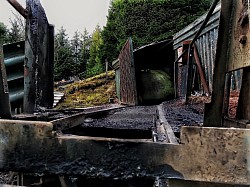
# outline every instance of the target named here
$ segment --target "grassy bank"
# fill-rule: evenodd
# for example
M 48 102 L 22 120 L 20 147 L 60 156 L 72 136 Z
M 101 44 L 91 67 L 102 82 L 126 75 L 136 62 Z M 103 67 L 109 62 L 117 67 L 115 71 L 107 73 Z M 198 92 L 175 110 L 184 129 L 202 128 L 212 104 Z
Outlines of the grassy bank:
M 85 80 L 79 81 L 66 86 L 64 86 L 64 91 L 65 95 L 64 100 L 60 102 L 56 108 L 58 109 L 73 108 L 81 108 L 101 105 L 109 103 L 109 99 L 111 98 L 115 98 L 115 73 L 114 71 L 110 71 L 106 77 L 106 73 L 101 74 L 87 79 Z

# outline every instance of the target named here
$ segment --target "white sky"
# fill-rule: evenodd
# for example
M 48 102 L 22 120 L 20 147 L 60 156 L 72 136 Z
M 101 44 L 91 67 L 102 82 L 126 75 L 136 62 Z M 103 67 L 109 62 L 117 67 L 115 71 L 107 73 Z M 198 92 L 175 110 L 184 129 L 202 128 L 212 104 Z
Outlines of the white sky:
M 40 0 L 45 10 L 48 19 L 51 24 L 55 25 L 55 32 L 62 26 L 65 28 L 70 37 L 75 33 L 73 32 L 77 31 L 83 32 L 85 27 L 89 33 L 92 33 L 98 23 L 102 28 L 106 23 L 106 19 L 110 2 L 110 0 Z M 5 0 L 0 0 L 0 22 L 2 22 L 8 26 L 10 17 L 13 17 L 12 11 L 16 12 L 13 7 Z M 25 0 L 16 0 L 25 8 L 26 6 Z

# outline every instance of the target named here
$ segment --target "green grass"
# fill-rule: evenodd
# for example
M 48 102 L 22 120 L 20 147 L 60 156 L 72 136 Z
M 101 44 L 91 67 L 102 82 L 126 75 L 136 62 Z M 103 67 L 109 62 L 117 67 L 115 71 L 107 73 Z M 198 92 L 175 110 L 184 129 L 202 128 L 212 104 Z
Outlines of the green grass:
M 113 71 L 109 71 L 107 76 L 106 78 L 106 73 L 101 74 L 87 79 L 85 80 L 76 82 L 66 86 L 65 89 L 65 95 L 64 100 L 60 102 L 56 108 L 58 109 L 75 108 L 81 108 L 95 106 L 103 105 L 109 103 L 109 99 L 111 98 L 115 98 L 116 97 L 115 88 L 115 72 Z

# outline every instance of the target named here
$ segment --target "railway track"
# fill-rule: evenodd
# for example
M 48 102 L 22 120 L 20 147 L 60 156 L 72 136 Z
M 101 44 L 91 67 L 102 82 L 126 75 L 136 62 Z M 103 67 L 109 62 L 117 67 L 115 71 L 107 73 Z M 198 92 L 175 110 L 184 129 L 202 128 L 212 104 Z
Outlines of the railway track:
M 112 140 L 118 139 L 122 141 L 151 142 L 159 142 L 177 144 L 179 140 L 175 135 L 173 130 L 166 118 L 164 107 L 168 107 L 162 105 L 155 106 L 145 106 L 127 107 L 119 105 L 109 105 L 91 108 L 67 110 L 55 111 L 49 110 L 44 113 L 46 114 L 37 114 L 32 118 L 28 115 L 27 119 L 44 119 L 53 124 L 53 129 L 59 138 L 63 136 L 68 138 L 83 137 L 92 137 L 95 139 L 107 138 L 111 140 L 110 144 L 112 144 Z M 128 185 L 138 187 L 143 183 L 148 183 L 143 186 L 152 186 L 156 183 L 161 183 L 156 179 L 142 175 L 138 178 L 134 176 L 130 179 L 129 175 L 124 177 L 122 175 L 115 180 L 108 177 L 108 174 L 101 174 L 100 178 L 97 170 L 90 175 L 91 177 L 86 173 L 84 178 L 77 175 L 70 175 L 70 178 L 74 178 L 76 182 L 73 184 L 66 178 L 55 177 L 47 176 L 46 172 L 39 174 L 43 177 L 36 177 L 25 174 L 23 175 L 26 182 L 17 182 L 21 174 L 15 173 L 16 177 L 8 181 L 9 173 L 5 174 L 4 177 L 8 184 L 31 185 L 31 183 L 27 183 L 27 180 L 33 181 L 32 186 L 44 186 L 53 184 L 55 186 L 73 186 L 77 183 L 79 186 L 83 182 L 86 184 L 97 186 L 112 186 L 120 183 L 125 186 Z M 15 115 L 16 120 L 25 120 L 25 115 Z M 77 166 L 73 164 L 69 168 L 73 168 Z M 114 145 L 109 145 L 112 150 L 112 146 L 116 147 L 115 142 Z M 165 181 L 161 186 L 167 185 Z M 71 184 L 65 185 L 65 182 Z M 112 156 L 112 160 L 116 157 Z M 61 160 L 56 161 L 61 163 Z M 92 179 L 93 176 L 96 179 Z

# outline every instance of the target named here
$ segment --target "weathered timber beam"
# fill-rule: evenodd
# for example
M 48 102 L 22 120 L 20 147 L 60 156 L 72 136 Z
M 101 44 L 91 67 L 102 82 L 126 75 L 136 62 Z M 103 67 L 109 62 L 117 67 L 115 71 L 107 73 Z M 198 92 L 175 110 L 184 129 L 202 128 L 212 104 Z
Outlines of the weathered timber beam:
M 44 123 L 32 124 L 25 122 L 20 122 L 11 124 L 11 121 L 0 121 L 0 171 L 11 171 L 64 175 L 79 175 L 91 177 L 99 177 L 124 179 L 134 177 L 159 177 L 196 181 L 236 184 L 249 185 L 250 183 L 248 162 L 250 162 L 250 157 L 248 152 L 250 139 L 250 130 L 242 129 L 183 127 L 181 133 L 181 145 L 147 142 L 140 140 L 130 140 L 88 137 L 70 136 L 60 136 L 54 137 L 51 131 L 52 127 L 50 123 Z
M 54 43 L 51 39 L 53 39 L 53 28 L 49 25 L 44 9 L 41 4 L 39 0 L 26 0 L 26 5 L 29 15 L 26 21 L 25 44 L 25 52 L 24 75 L 24 96 L 23 107 L 24 113 L 29 114 L 33 114 L 37 110 L 45 108 L 52 108 L 54 95 L 53 94 L 53 67 L 53 52 L 51 49 Z
M 161 105 L 158 105 L 157 108 L 158 113 L 159 117 L 160 125 L 162 125 L 164 127 L 166 134 L 167 137 L 169 141 L 169 143 L 178 144 L 177 138 L 176 137 L 174 133 L 172 128 L 168 122 L 164 114 L 163 107 L 162 103 Z
M 94 111 L 89 111 L 86 109 L 87 110 L 81 109 L 75 109 L 73 110 L 83 111 L 77 114 L 72 115 L 68 117 L 63 118 L 51 121 L 51 122 L 54 126 L 54 129 L 57 130 L 66 130 L 70 128 L 72 128 L 79 125 L 83 124 L 85 119 L 91 117 L 89 118 L 96 116 L 107 115 L 110 111 L 126 107 L 124 106 L 115 106 L 117 107 L 113 107 L 105 109 L 104 109 L 100 107 L 96 107 L 97 110 L 93 112 Z
M 206 81 L 205 74 L 203 70 L 201 62 L 199 56 L 197 48 L 195 44 L 193 45 L 194 49 L 194 58 L 197 65 L 198 70 L 200 77 L 202 85 L 204 90 L 207 95 L 210 95 L 209 88 Z
M 86 117 L 86 116 L 85 112 L 82 112 L 77 114 L 64 118 L 51 121 L 51 123 L 54 125 L 54 129 L 57 130 L 63 130 L 71 128 L 81 124 L 82 123 L 83 123 Z
M 6 0 L 22 15 L 26 20 L 28 16 L 28 12 L 25 8 L 21 7 L 23 6 L 21 5 L 15 0 Z
M 213 79 L 213 90 L 211 99 L 211 103 L 206 104 L 205 107 L 204 122 L 204 126 L 222 127 L 223 125 L 223 111 L 224 93 L 226 73 L 226 69 L 228 60 L 229 60 L 228 55 L 229 55 L 228 50 L 231 40 L 228 39 L 228 38 L 232 32 L 231 29 L 231 18 L 234 13 L 234 5 L 236 1 L 232 1 L 222 0 L 221 3 L 222 4 L 221 9 L 220 21 L 218 37 L 217 48 L 215 60 L 214 74 Z

